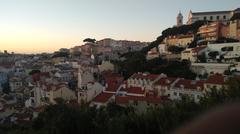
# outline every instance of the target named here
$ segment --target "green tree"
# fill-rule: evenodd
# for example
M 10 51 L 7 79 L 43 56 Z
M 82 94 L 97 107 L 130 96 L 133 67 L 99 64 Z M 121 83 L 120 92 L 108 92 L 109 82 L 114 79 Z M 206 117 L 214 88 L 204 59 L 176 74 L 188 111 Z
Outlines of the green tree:
M 96 39 L 88 38 L 87 38 L 82 41 L 84 42 L 95 43 L 96 41 Z

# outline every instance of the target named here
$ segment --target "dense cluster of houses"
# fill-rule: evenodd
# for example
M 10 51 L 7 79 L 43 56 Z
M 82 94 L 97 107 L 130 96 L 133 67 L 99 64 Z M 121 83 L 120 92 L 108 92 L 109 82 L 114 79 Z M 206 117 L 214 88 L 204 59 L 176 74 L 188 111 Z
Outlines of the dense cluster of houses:
M 166 49 L 166 45 L 177 45 L 186 48 L 180 55 L 173 55 L 171 57 L 180 56 L 180 60 L 188 60 L 192 62 L 192 69 L 196 74 L 204 76 L 207 72 L 208 76 L 201 79 L 192 80 L 176 77 L 170 77 L 164 74 L 135 73 L 125 81 L 123 76 L 115 72 L 115 66 L 109 61 L 118 59 L 120 54 L 140 50 L 149 43 L 130 41 L 118 41 L 111 39 L 104 39 L 94 43 L 88 42 L 81 46 L 77 46 L 70 49 L 60 49 L 58 53 L 69 53 L 73 57 L 53 56 L 47 54 L 35 55 L 20 55 L 16 58 L 8 55 L 0 57 L 0 74 L 0 123 L 27 123 L 38 116 L 39 113 L 43 111 L 46 106 L 61 103 L 72 104 L 76 105 L 89 104 L 89 106 L 95 106 L 98 108 L 112 102 L 124 107 L 131 106 L 140 112 L 145 111 L 151 107 L 158 107 L 169 101 L 178 100 L 184 96 L 188 96 L 198 103 L 205 92 L 213 88 L 220 89 L 226 86 L 226 82 L 229 76 L 224 75 L 224 70 L 235 70 L 239 69 L 240 65 L 236 63 L 227 65 L 223 64 L 210 63 L 206 64 L 194 63 L 199 61 L 199 56 L 204 54 L 206 59 L 212 62 L 219 59 L 225 62 L 224 59 L 235 59 L 240 57 L 240 42 L 234 43 L 212 44 L 198 46 L 194 48 L 188 48 L 186 47 L 194 40 L 194 36 L 190 33 L 186 35 L 181 35 L 174 37 L 167 37 L 163 43 L 159 45 L 159 49 L 153 49 L 148 53 L 147 58 L 149 59 L 157 57 L 162 54 L 167 53 Z M 218 38 L 223 35 L 227 35 L 226 26 L 233 28 L 236 22 L 239 29 L 240 19 L 235 13 L 231 19 L 227 20 L 214 22 L 201 27 L 198 34 L 206 40 L 212 40 Z M 181 15 L 179 14 L 177 22 L 179 27 L 182 25 Z M 213 59 L 210 53 L 214 51 L 218 52 Z M 208 34 L 216 32 L 223 32 L 220 34 Z M 239 9 L 233 12 L 239 13 Z M 197 15 L 192 12 L 192 16 Z M 208 37 L 213 35 L 217 37 Z
M 27 122 L 38 116 L 39 112 L 43 111 L 46 106 L 62 102 L 69 104 L 74 104 L 78 105 L 87 104 L 98 107 L 105 106 L 109 103 L 114 102 L 119 105 L 124 107 L 131 106 L 135 108 L 140 112 L 145 110 L 150 107 L 157 107 L 168 101 L 181 99 L 181 96 L 186 95 L 190 96 L 197 102 L 206 90 L 214 87 L 221 88 L 224 84 L 226 80 L 226 76 L 219 74 L 212 74 L 205 80 L 189 80 L 181 78 L 169 77 L 164 74 L 158 74 L 138 73 L 134 74 L 126 80 L 119 74 L 114 72 L 114 66 L 110 61 L 105 61 L 98 65 L 94 64 L 93 56 L 76 58 L 56 57 L 48 57 L 42 55 L 25 57 L 20 60 L 14 61 L 15 64 L 7 68 L 1 67 L 1 82 L 8 82 L 9 89 L 8 92 L 1 90 L 0 111 L 0 123 L 13 122 L 11 123 Z M 7 90 L 5 86 L 3 90 Z
M 207 79 L 201 80 L 192 80 L 181 78 L 173 77 L 169 77 L 164 74 L 135 73 L 128 79 L 119 83 L 119 81 L 123 80 L 121 77 L 114 74 L 108 76 L 108 79 L 112 79 L 109 81 L 107 81 L 107 85 L 111 85 L 110 87 L 106 86 L 107 88 L 102 91 L 91 103 L 91 105 L 96 105 L 97 107 L 104 106 L 110 102 L 116 102 L 116 104 L 123 106 L 132 106 L 139 110 L 145 110 L 151 106 L 159 106 L 165 102 L 171 100 L 177 100 L 181 99 L 184 95 L 191 97 L 194 101 L 198 102 L 205 92 L 213 88 L 220 89 L 224 87 L 227 80 L 226 76 L 219 74 L 211 74 Z
M 115 40 L 110 38 L 106 38 L 95 42 L 88 42 L 83 45 L 79 46 L 76 46 L 72 48 L 70 48 L 70 52 L 71 54 L 78 53 L 82 53 L 80 54 L 87 56 L 91 56 L 94 52 L 94 55 L 97 55 L 97 58 L 101 60 L 107 60 L 105 59 L 112 60 L 116 60 L 120 58 L 119 54 L 121 54 L 129 52 L 139 51 L 144 47 L 145 47 L 150 43 L 146 42 L 135 41 L 121 40 Z
M 0 57 L 0 124 L 8 122 L 15 123 L 26 123 L 37 117 L 38 113 L 44 110 L 45 106 L 52 105 L 59 103 L 74 104 L 74 105 L 91 104 L 101 96 L 104 92 L 107 96 L 114 95 L 123 81 L 123 77 L 119 74 L 113 73 L 115 66 L 109 61 L 119 57 L 119 54 L 131 51 L 137 51 L 147 45 L 147 43 L 135 41 L 130 41 L 122 40 L 118 41 L 111 39 L 104 39 L 94 43 L 87 42 L 83 45 L 74 47 L 70 49 L 61 48 L 61 49 L 53 54 L 26 55 L 3 53 Z M 69 53 L 69 56 L 64 55 Z M 101 62 L 96 63 L 97 60 Z

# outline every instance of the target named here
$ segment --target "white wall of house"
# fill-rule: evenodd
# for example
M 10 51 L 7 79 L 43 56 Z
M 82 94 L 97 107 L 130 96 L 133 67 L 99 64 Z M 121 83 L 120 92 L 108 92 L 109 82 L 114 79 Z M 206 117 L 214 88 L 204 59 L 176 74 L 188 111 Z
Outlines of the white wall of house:
M 90 102 L 92 100 L 103 91 L 104 88 L 100 83 L 96 82 L 95 83 L 91 84 L 93 83 L 89 83 L 87 86 L 87 88 L 82 90 L 78 91 L 78 103 L 81 103 L 83 101 L 86 103 Z
M 103 61 L 101 65 L 98 65 L 99 71 L 101 72 L 109 70 L 114 70 L 114 65 L 109 61 Z
M 188 60 L 192 62 L 195 62 L 196 61 L 196 57 L 192 56 L 196 54 L 192 52 L 192 49 L 186 49 L 185 51 L 181 52 L 181 60 Z
M 207 74 L 214 73 L 224 74 L 224 71 L 227 70 L 228 70 L 228 69 L 231 64 L 227 64 L 223 63 L 225 64 L 215 63 L 192 63 L 191 66 L 191 70 L 196 73 L 199 74 L 204 75 L 202 74 L 209 73 Z
M 181 99 L 181 96 L 185 95 L 189 96 L 193 98 L 195 102 L 197 102 L 201 99 L 200 98 L 203 94 L 204 93 L 200 90 L 188 89 L 183 88 L 185 87 L 181 88 L 174 87 L 170 89 L 170 99 L 174 100 L 178 100 Z
M 223 85 L 217 84 L 208 83 L 204 83 L 204 90 L 207 91 L 211 90 L 212 88 L 216 88 L 218 90 L 223 88 Z
M 58 90 L 52 91 L 53 93 L 53 98 L 61 98 L 65 100 L 72 100 L 77 98 L 75 94 L 75 92 L 68 88 L 64 86 L 64 87 L 59 88 Z
M 198 14 L 199 13 L 194 13 L 190 12 L 188 18 L 188 23 L 193 23 L 199 20 L 205 20 L 206 17 L 206 20 L 213 21 L 215 21 L 220 20 L 224 22 L 228 20 L 230 20 L 231 16 L 232 16 L 230 11 L 228 12 L 205 12 Z M 219 16 L 219 19 L 217 19 L 217 16 Z
M 237 43 L 228 43 L 212 44 L 208 44 L 207 48 L 208 50 L 208 52 L 215 51 L 217 51 L 221 54 L 219 55 L 224 55 L 224 58 L 227 59 L 232 58 L 236 58 L 240 57 L 240 42 L 235 42 Z M 230 48 L 232 47 L 232 51 L 225 51 L 222 49 L 227 47 Z
M 167 53 L 167 49 L 166 44 L 159 44 L 158 49 L 159 49 L 159 53 L 160 55 L 165 54 Z

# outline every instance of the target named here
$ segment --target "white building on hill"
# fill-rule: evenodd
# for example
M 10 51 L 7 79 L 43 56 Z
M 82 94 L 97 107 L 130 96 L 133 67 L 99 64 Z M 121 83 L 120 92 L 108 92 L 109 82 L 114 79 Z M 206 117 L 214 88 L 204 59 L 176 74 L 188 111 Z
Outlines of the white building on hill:
M 190 10 L 188 17 L 188 19 L 187 24 L 191 24 L 199 20 L 217 21 L 220 21 L 225 22 L 229 21 L 235 12 L 239 12 L 240 9 L 238 8 L 234 10 L 222 11 L 216 11 L 200 12 L 193 12 Z

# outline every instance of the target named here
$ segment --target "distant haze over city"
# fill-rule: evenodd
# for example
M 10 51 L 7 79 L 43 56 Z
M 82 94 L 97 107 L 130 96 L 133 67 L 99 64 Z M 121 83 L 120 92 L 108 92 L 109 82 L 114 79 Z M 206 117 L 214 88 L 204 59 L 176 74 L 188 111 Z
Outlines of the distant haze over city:
M 160 35 L 163 30 L 176 24 L 176 17 L 180 10 L 184 18 L 184 23 L 186 23 L 189 10 L 197 12 L 205 11 L 232 10 L 240 6 L 240 1 L 234 0 L 210 0 L 172 0 L 168 1 L 162 0 L 84 0 L 43 0 L 39 1 L 27 0 L 0 0 L 0 51 L 8 50 L 9 52 L 24 53 L 31 53 L 52 52 L 57 50 L 60 48 L 70 48 L 77 45 L 82 45 L 85 38 L 95 38 L 97 41 L 105 38 L 112 38 L 118 40 L 136 40 L 149 42 L 155 40 Z

